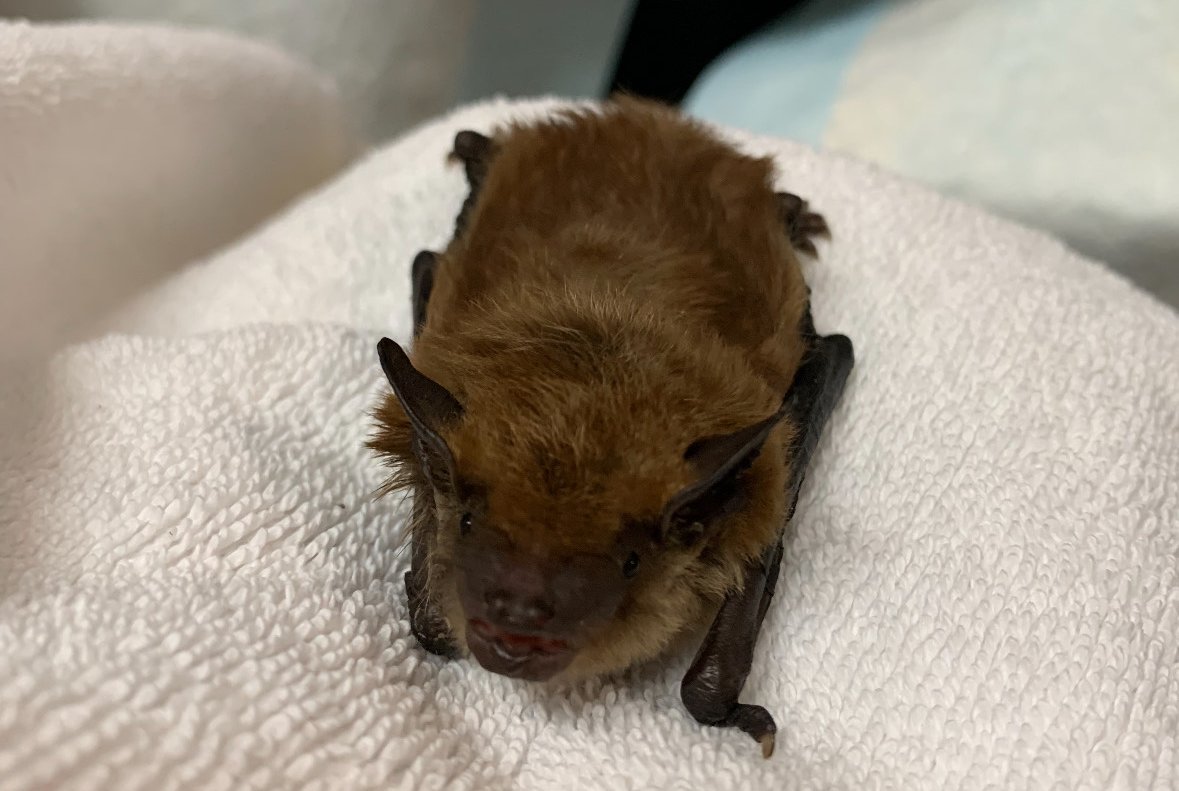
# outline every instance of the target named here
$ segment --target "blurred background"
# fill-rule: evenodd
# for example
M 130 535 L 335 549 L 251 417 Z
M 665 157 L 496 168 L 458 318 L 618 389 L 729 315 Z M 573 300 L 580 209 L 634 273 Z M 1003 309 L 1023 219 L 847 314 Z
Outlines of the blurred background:
M 457 105 L 493 96 L 602 97 L 619 88 L 675 104 L 698 117 L 851 155 L 1054 235 L 1081 253 L 1105 262 L 1165 302 L 1179 307 L 1179 51 L 1179 3 L 1174 0 L 796 0 L 733 2 L 691 0 L 45 0 L 0 0 L 0 18 L 56 23 L 76 21 L 140 21 L 228 31 L 271 43 L 310 64 L 335 83 L 353 128 L 366 146 L 377 145 Z M 5 137 L 5 107 L 0 102 L 0 141 Z M 240 231 L 229 222 L 218 243 Z

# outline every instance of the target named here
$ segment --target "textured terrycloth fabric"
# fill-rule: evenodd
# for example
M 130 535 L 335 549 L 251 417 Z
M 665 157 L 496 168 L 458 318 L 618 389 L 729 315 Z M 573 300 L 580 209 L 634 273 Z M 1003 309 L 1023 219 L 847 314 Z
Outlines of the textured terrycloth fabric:
M 161 26 L 88 23 L 41 25 L 0 20 L 0 360 L 46 351 L 61 342 L 86 337 L 92 320 L 135 289 L 233 240 L 300 194 L 339 172 L 359 150 L 336 89 L 304 64 L 268 46 L 226 34 Z
M 21 425 L 4 424 L 0 448 L 0 789 L 65 788 L 832 789 L 1175 788 L 1179 719 L 1179 317 L 1057 242 L 853 162 L 770 139 L 732 135 L 751 150 L 777 155 L 782 182 L 828 216 L 835 238 L 807 268 L 819 330 L 847 332 L 856 342 L 858 364 L 811 470 L 744 698 L 766 704 L 780 723 L 777 753 L 767 762 L 745 735 L 697 726 L 677 701 L 682 654 L 613 679 L 555 690 L 490 675 L 470 663 L 427 658 L 409 635 L 396 542 L 405 504 L 370 499 L 383 473 L 360 446 L 369 429 L 365 411 L 385 388 L 373 347 L 382 334 L 408 341 L 411 254 L 446 239 L 466 188 L 460 171 L 442 161 L 456 130 L 551 107 L 535 103 L 470 106 L 385 148 L 260 232 L 144 297 L 110 336 L 60 354 L 38 378 L 3 382 L 0 409 L 24 407 Z

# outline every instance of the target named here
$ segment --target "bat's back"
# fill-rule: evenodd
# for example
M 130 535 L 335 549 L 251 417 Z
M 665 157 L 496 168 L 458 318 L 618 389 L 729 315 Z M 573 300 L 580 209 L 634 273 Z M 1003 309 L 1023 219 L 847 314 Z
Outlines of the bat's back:
M 749 356 L 757 371 L 783 390 L 798 363 L 797 329 L 807 299 L 801 272 L 782 222 L 769 160 L 742 155 L 697 125 L 664 108 L 626 99 L 601 111 L 572 113 L 545 123 L 514 126 L 497 134 L 488 170 L 463 232 L 445 253 L 430 307 L 432 330 L 443 330 L 452 321 L 461 321 L 480 303 L 517 300 L 522 293 L 573 294 L 584 300 L 607 300 L 636 315 L 676 321 L 685 332 L 711 335 Z

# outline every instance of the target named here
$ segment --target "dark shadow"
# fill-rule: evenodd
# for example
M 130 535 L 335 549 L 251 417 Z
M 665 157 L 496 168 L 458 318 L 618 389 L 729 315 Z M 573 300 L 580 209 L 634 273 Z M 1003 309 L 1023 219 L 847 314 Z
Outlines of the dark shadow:
M 731 47 L 777 23 L 796 25 L 801 29 L 818 25 L 831 18 L 847 12 L 869 0 L 752 0 L 748 2 L 728 4 L 707 0 L 638 0 L 616 62 L 608 93 L 623 91 L 675 105 L 680 103 L 703 71 Z

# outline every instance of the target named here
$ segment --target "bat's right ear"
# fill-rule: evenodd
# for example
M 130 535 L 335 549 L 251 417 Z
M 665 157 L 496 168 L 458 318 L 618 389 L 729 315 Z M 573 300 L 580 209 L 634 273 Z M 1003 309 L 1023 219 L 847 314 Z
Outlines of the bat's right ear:
M 413 427 L 420 459 L 435 486 L 444 486 L 454 481 L 454 461 L 452 452 L 441 434 L 442 430 L 462 417 L 463 407 L 447 389 L 416 369 L 401 346 L 389 338 L 381 338 L 377 347 L 381 366 L 396 396 Z

